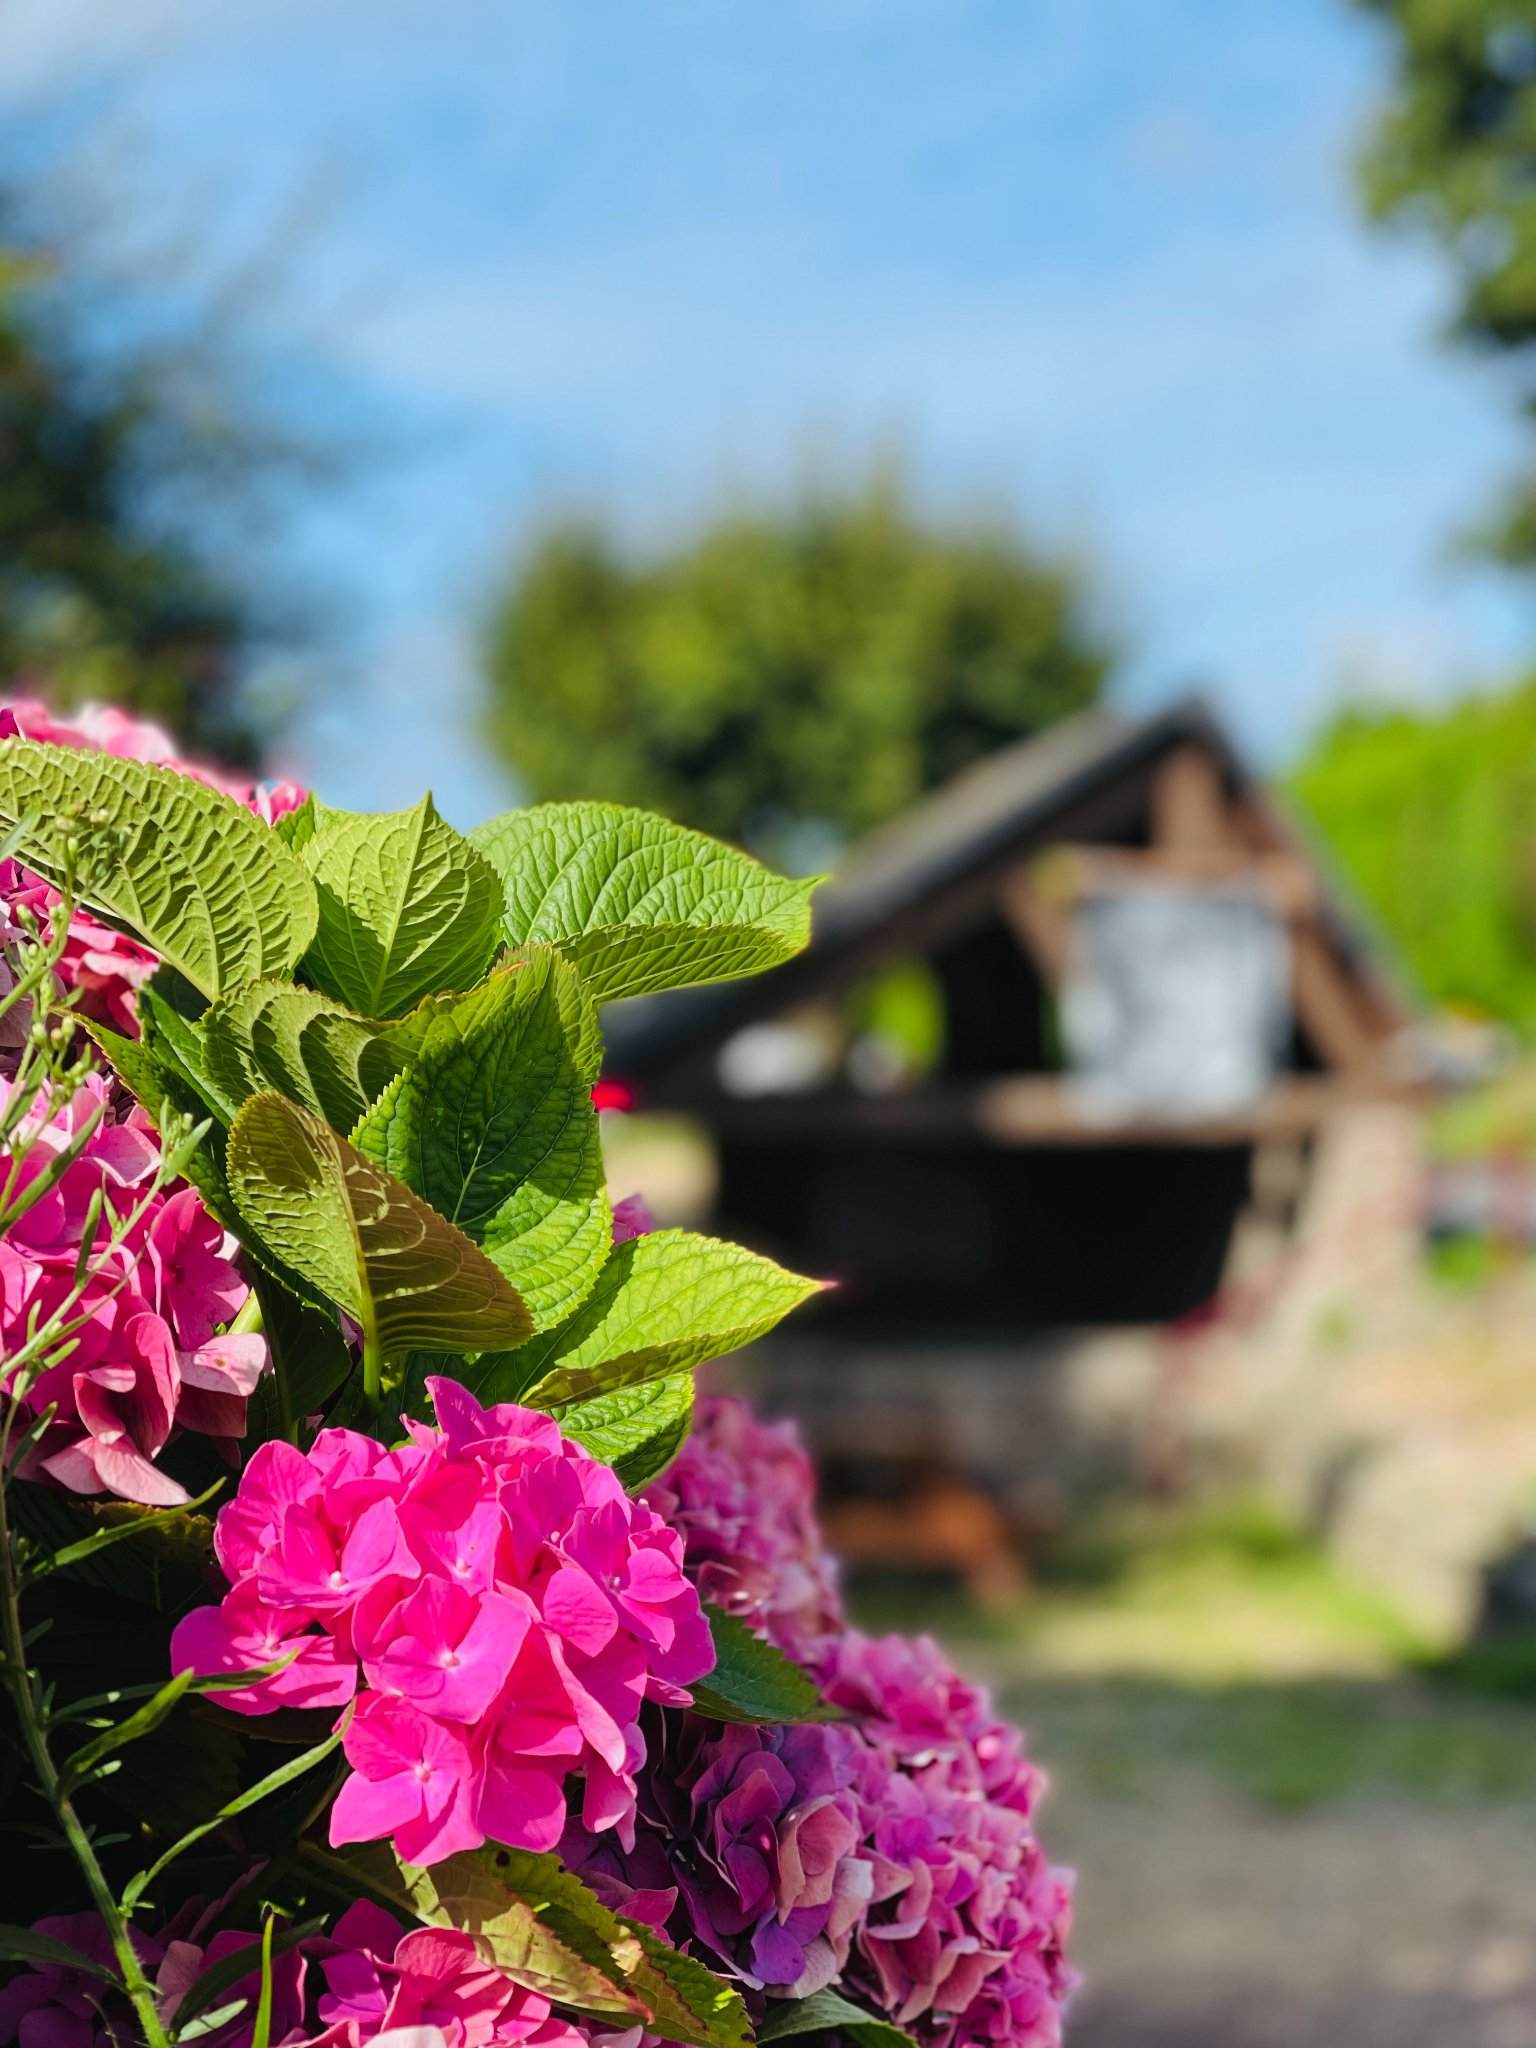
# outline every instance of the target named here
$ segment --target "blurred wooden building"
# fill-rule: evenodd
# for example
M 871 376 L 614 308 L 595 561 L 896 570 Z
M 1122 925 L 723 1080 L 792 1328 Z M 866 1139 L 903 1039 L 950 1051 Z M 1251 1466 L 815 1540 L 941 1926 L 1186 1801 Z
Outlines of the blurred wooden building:
M 1340 1103 L 1407 1086 L 1408 1004 L 1321 866 L 1198 700 L 1139 722 L 1093 713 L 985 761 L 859 847 L 817 898 L 813 945 L 795 962 L 756 980 L 626 1005 L 608 1014 L 610 1063 L 648 1108 L 687 1112 L 711 1134 L 720 1169 L 713 1227 L 840 1284 L 821 1313 L 825 1331 L 904 1334 L 1168 1322 L 1217 1295 L 1239 1217 L 1255 1201 L 1294 1202 L 1316 1132 Z

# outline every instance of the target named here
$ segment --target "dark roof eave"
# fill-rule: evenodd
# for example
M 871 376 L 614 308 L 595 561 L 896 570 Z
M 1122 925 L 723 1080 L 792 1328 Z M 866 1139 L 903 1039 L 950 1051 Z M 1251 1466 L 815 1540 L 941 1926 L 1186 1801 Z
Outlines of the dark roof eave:
M 1082 715 L 984 760 L 860 844 L 838 875 L 817 893 L 811 945 L 794 965 L 796 984 L 816 978 L 816 969 L 842 953 L 874 947 L 882 929 L 924 902 L 944 894 L 1017 848 L 1046 837 L 1057 819 L 1073 811 L 1104 784 L 1140 769 L 1176 745 L 1195 741 L 1209 748 L 1237 784 L 1251 779 L 1202 698 L 1191 695 L 1147 719 L 1129 722 L 1102 710 Z M 771 975 L 615 1005 L 604 1015 L 610 1065 L 642 1075 L 651 1065 L 678 1057 L 706 1039 L 726 1037 L 738 1018 L 776 1006 L 770 991 L 786 968 Z

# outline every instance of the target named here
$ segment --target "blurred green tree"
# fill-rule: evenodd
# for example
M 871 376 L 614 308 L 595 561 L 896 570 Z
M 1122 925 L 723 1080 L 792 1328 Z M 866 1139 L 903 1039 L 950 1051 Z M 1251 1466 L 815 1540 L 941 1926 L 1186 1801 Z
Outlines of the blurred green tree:
M 150 512 L 151 482 L 180 460 L 180 427 L 147 360 L 108 362 L 71 333 L 70 300 L 58 292 L 53 258 L 0 236 L 0 686 L 37 693 L 63 709 L 90 697 L 111 701 L 162 721 L 184 746 L 235 761 L 252 759 L 256 742 L 235 703 L 233 670 L 246 622 L 241 604 L 190 540 L 173 536 Z
M 596 796 L 642 804 L 802 867 L 827 853 L 813 841 L 863 832 L 982 755 L 1094 701 L 1112 663 L 1112 648 L 1089 608 L 1080 574 L 996 525 L 937 526 L 920 518 L 889 474 L 845 495 L 807 496 L 785 512 L 731 511 L 691 543 L 650 563 L 631 561 L 598 526 L 567 522 L 546 532 L 495 608 L 486 646 L 489 735 L 538 800 Z
M 1437 713 L 1351 708 L 1317 739 L 1290 778 L 1290 792 L 1321 833 L 1426 994 L 1536 1032 L 1536 679 L 1504 693 L 1466 700 Z
M 1463 338 L 1523 366 L 1536 366 L 1536 9 L 1531 0 L 1355 0 L 1391 28 L 1394 76 L 1390 92 L 1369 135 L 1361 158 L 1361 181 L 1368 207 L 1376 217 L 1428 233 L 1448 251 L 1458 284 L 1457 330 Z M 1478 540 L 1488 551 L 1514 565 L 1536 566 L 1536 477 L 1517 478 Z M 1533 376 L 1520 399 L 1527 422 L 1536 423 L 1536 381 Z

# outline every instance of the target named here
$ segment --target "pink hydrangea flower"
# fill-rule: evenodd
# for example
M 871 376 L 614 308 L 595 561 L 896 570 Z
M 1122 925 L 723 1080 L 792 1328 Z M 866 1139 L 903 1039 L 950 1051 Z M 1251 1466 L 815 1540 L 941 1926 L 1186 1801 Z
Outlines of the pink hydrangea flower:
M 877 1733 L 880 1746 L 893 1763 L 955 1791 L 983 1797 L 1028 1819 L 1044 1789 L 1044 1775 L 1024 1756 L 1022 1731 L 996 1717 L 986 1691 L 957 1673 L 938 1644 L 928 1637 L 913 1639 L 894 1634 L 875 1640 L 850 1630 L 840 1638 L 823 1673 L 823 1689 L 829 1700 L 853 1713 L 865 1728 Z
M 100 1976 L 50 1963 L 35 1963 L 17 1975 L 0 1992 L 0 2045 L 20 2040 L 23 2048 L 129 2048 L 139 2035 L 127 1997 L 110 1989 Z M 162 2019 L 169 2020 L 186 1994 L 207 1969 L 244 1950 L 259 1966 L 231 1986 L 220 2003 L 244 1999 L 244 2010 L 201 2037 L 209 2048 L 251 2048 L 260 1989 L 260 1936 L 235 1930 L 207 1931 L 221 1909 L 192 1900 L 154 1937 L 137 1928 L 131 1930 L 132 1943 L 151 1983 Z M 306 2004 L 306 1959 L 301 1947 L 274 1957 L 269 2038 L 272 2048 L 293 2048 L 309 2031 Z M 115 1972 L 116 1963 L 105 1927 L 93 1912 L 41 1919 L 32 1930 Z
M 477 1822 L 480 1766 L 467 1727 L 429 1716 L 411 1700 L 377 1690 L 365 1693 L 344 1737 L 344 1752 L 352 1769 L 331 1810 L 330 1831 L 333 1844 L 389 1838 L 404 1861 L 425 1865 L 481 1845 L 486 1835 Z
M 136 1032 L 136 996 L 158 964 L 155 954 L 103 924 L 84 910 L 73 911 L 56 975 L 64 987 L 75 991 L 81 1014 L 129 1036 Z M 23 912 L 29 912 L 37 930 L 47 930 L 49 915 L 59 900 L 55 890 L 12 860 L 0 862 L 0 954 L 12 957 L 27 935 Z
M 654 1219 L 644 1196 L 637 1192 L 615 1202 L 612 1209 L 612 1242 L 616 1246 L 648 1234 L 655 1229 Z
M 791 1423 L 764 1424 L 743 1399 L 718 1395 L 698 1402 L 693 1431 L 671 1466 L 641 1496 L 683 1540 L 688 1571 L 703 1596 L 734 1615 L 799 1660 L 815 1667 L 845 1625 L 834 1563 L 823 1542 L 814 1507 L 815 1473 Z
M 353 1698 L 357 1685 L 356 1662 L 331 1636 L 311 1631 L 307 1611 L 273 1610 L 262 1603 L 251 1580 L 245 1580 L 218 1606 L 197 1609 L 183 1620 L 177 1640 L 181 1654 L 204 1675 L 231 1675 L 280 1663 L 283 1667 L 251 1688 L 221 1694 L 220 1704 L 253 1713 L 267 1712 L 279 1705 L 307 1708 L 342 1707 Z
M 217 1333 L 241 1308 L 248 1293 L 235 1242 L 207 1214 L 193 1189 L 160 1190 L 137 1224 L 113 1247 L 105 1213 L 94 1224 L 95 1261 L 82 1297 L 70 1308 L 84 1233 L 97 1195 L 121 1217 L 138 1206 L 159 1162 L 158 1140 L 149 1122 L 114 1081 L 90 1074 L 68 1100 L 39 1100 L 29 1107 L 0 1171 L 19 1161 L 18 1186 L 25 1188 L 80 1133 L 90 1131 L 84 1150 L 54 1186 L 18 1219 L 0 1249 L 0 1347 L 20 1340 L 34 1311 L 42 1319 L 63 1308 L 82 1322 L 69 1357 L 41 1374 L 24 1397 L 29 1413 L 55 1407 L 55 1419 L 30 1456 L 28 1471 L 81 1494 L 109 1493 L 155 1506 L 185 1501 L 186 1490 L 155 1463 L 176 1429 L 196 1431 L 231 1446 L 244 1434 L 247 1402 L 269 1362 L 265 1337 Z M 13 1085 L 0 1076 L 0 1100 Z
M 1070 1928 L 1071 1878 L 1051 1868 L 1033 1832 L 1032 1815 L 1044 1781 L 1024 1757 L 1019 1732 L 993 1717 L 985 1693 L 956 1675 L 934 1643 L 891 1636 L 876 1643 L 852 1631 L 840 1641 L 824 1681 L 827 1697 L 857 1715 L 865 1746 L 861 1789 L 865 1818 L 865 1849 L 875 1869 L 871 1907 L 858 1933 L 851 1985 L 934 2048 L 1057 2048 L 1065 2000 L 1075 1980 L 1064 1953 Z
M 216 1527 L 216 1552 L 232 1586 L 222 1605 L 186 1616 L 172 1637 L 172 1668 L 207 1674 L 252 1668 L 291 1655 L 284 1669 L 222 1698 L 237 1710 L 259 1714 L 301 1697 L 330 1706 L 357 1695 L 342 1741 L 351 1770 L 331 1813 L 333 1843 L 390 1836 L 406 1860 L 427 1864 L 490 1838 L 523 1849 L 553 1849 L 566 1823 L 566 1779 L 582 1780 L 584 1820 L 592 1830 L 633 1828 L 637 1774 L 646 1756 L 639 1715 L 645 1701 L 679 1702 L 713 1664 L 713 1648 L 697 1594 L 683 1573 L 681 1544 L 648 1507 L 628 1499 L 614 1473 L 561 1435 L 552 1419 L 512 1405 L 484 1409 L 457 1383 L 429 1380 L 438 1426 L 409 1424 L 410 1441 L 394 1450 L 348 1430 L 323 1430 L 308 1454 L 275 1442 L 257 1450 Z
M 386 1912 L 368 1902 L 357 1902 L 340 1918 L 320 1960 L 328 1988 L 317 2002 L 327 2048 L 360 2048 L 400 2029 L 435 2029 L 445 2048 L 583 2048 L 588 2037 L 571 2023 L 554 2016 L 548 1999 L 517 1985 L 484 1959 L 471 1935 L 446 1929 L 415 1929 L 405 1933 Z

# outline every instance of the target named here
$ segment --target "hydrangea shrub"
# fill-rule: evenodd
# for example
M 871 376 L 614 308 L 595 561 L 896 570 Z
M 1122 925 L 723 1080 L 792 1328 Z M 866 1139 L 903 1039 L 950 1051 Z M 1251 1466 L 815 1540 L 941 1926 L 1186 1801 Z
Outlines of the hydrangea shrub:
M 341 813 L 291 785 L 247 785 L 178 761 L 164 734 L 107 711 L 66 722 L 17 702 L 0 710 L 0 1615 L 11 1832 L 37 1852 L 12 1861 L 0 1933 L 0 2047 L 532 2048 L 742 2048 L 791 2036 L 868 2048 L 1050 2048 L 1061 2039 L 1071 1890 L 1034 1835 L 1041 1780 L 1020 1739 L 929 1642 L 867 1641 L 849 1626 L 815 1518 L 810 1466 L 791 1431 L 726 1398 L 694 1399 L 694 1369 L 768 1331 L 816 1286 L 741 1248 L 654 1224 L 640 1202 L 610 1203 L 598 1135 L 604 1003 L 771 968 L 806 943 L 810 884 L 780 880 L 734 849 L 616 805 L 539 805 L 460 836 L 424 801 L 394 815 Z

